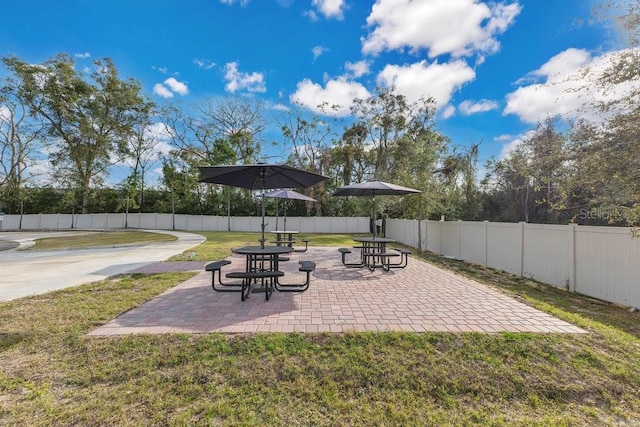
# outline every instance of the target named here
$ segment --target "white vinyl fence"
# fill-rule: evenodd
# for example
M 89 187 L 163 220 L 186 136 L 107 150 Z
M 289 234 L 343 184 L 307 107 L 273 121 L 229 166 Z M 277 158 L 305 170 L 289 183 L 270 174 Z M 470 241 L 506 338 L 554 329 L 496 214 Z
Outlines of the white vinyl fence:
M 565 225 L 542 225 L 522 223 L 509 223 L 389 219 L 386 223 L 386 235 L 400 242 L 419 249 L 532 278 L 544 283 L 622 305 L 640 308 L 640 238 L 632 238 L 630 228 Z M 194 215 L 108 213 L 104 214 L 57 214 L 5 215 L 0 225 L 2 230 L 81 229 L 117 229 L 126 228 L 201 231 L 259 231 L 261 222 L 261 217 L 225 217 Z M 369 217 L 287 217 L 287 229 L 308 233 L 369 233 Z M 266 232 L 282 228 L 282 218 L 266 217 Z
M 106 229 L 118 229 L 125 228 L 198 231 L 260 231 L 262 217 L 233 217 L 219 216 L 143 213 L 104 213 L 102 214 L 51 214 L 5 215 L 1 224 L 3 230 L 29 230 Z M 304 233 L 365 233 L 369 231 L 369 218 L 363 217 L 295 217 L 287 216 L 287 230 L 297 230 Z M 283 218 L 267 217 L 265 231 L 273 231 L 283 227 Z
M 461 221 L 424 221 L 395 219 L 387 221 L 387 236 L 416 248 L 425 249 L 438 254 L 498 269 L 593 297 L 627 306 L 640 308 L 640 238 L 633 238 L 629 228 L 567 225 L 545 225 L 521 223 L 469 222 Z

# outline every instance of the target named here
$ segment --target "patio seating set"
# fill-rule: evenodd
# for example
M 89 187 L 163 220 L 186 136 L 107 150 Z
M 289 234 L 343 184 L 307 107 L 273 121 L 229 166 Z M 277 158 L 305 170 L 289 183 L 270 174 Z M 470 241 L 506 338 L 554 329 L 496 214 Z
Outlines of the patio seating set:
M 412 252 L 408 250 L 400 247 L 393 248 L 393 250 L 387 250 L 387 244 L 396 242 L 392 239 L 380 237 L 358 237 L 354 239 L 358 244 L 352 247 L 360 251 L 359 262 L 347 262 L 347 255 L 352 253 L 351 248 L 339 248 L 342 264 L 348 268 L 368 268 L 371 272 L 377 268 L 381 268 L 385 271 L 390 271 L 391 269 L 404 268 L 408 265 L 408 257 Z M 394 260 L 399 258 L 399 262 L 392 262 Z
M 308 260 L 299 261 L 299 271 L 306 273 L 306 280 L 302 283 L 286 283 L 281 281 L 285 274 L 279 267 L 279 263 L 288 260 L 284 255 L 294 252 L 306 252 L 308 247 L 308 239 L 303 239 L 304 249 L 295 249 L 293 236 L 297 231 L 286 231 L 286 200 L 291 199 L 310 201 L 316 200 L 291 190 L 279 190 L 265 193 L 266 188 L 307 188 L 331 178 L 285 165 L 256 164 L 252 165 L 231 165 L 200 167 L 200 182 L 227 185 L 253 190 L 261 190 L 262 217 L 260 246 L 248 246 L 232 249 L 233 253 L 245 255 L 246 259 L 244 270 L 225 273 L 225 279 L 240 279 L 239 282 L 222 282 L 222 268 L 232 262 L 225 259 L 212 262 L 206 265 L 205 270 L 212 272 L 212 289 L 218 292 L 240 292 L 242 302 L 254 292 L 265 292 L 265 300 L 269 300 L 274 290 L 282 292 L 305 292 L 309 287 L 311 273 L 316 269 L 316 263 Z M 397 247 L 392 251 L 387 251 L 386 245 L 394 240 L 376 236 L 375 227 L 373 237 L 353 238 L 360 244 L 353 247 L 360 249 L 360 263 L 346 263 L 346 255 L 352 252 L 346 248 L 339 249 L 345 267 L 391 270 L 406 267 L 410 251 Z M 369 181 L 341 187 L 333 195 L 338 196 L 372 196 L 375 225 L 375 195 L 402 195 L 420 192 L 413 189 L 379 181 Z M 274 245 L 265 245 L 265 199 L 268 197 L 285 199 L 284 230 L 271 231 L 277 236 L 271 241 Z M 390 262 L 399 257 L 400 262 Z
M 299 261 L 299 271 L 306 273 L 306 280 L 301 283 L 285 283 L 280 280 L 286 275 L 279 267 L 280 263 L 287 260 L 281 256 L 292 252 L 294 248 L 285 245 L 281 246 L 247 246 L 233 249 L 233 253 L 245 255 L 246 259 L 244 271 L 232 271 L 225 274 L 227 279 L 238 279 L 242 281 L 230 283 L 222 281 L 222 268 L 232 263 L 227 259 L 211 262 L 205 266 L 205 271 L 212 271 L 212 290 L 219 292 L 239 292 L 241 296 L 241 301 L 245 301 L 251 293 L 265 292 L 265 299 L 269 300 L 274 290 L 281 292 L 303 292 L 307 290 L 310 284 L 310 274 L 315 270 L 316 266 L 314 262 L 306 260 Z

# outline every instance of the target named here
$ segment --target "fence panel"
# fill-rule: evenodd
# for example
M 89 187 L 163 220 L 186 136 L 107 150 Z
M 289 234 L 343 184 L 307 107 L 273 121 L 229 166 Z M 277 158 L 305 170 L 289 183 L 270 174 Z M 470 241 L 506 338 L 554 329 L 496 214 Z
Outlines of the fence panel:
M 523 269 L 523 275 L 545 283 L 565 288 L 569 288 L 570 272 L 570 245 L 569 236 L 572 231 L 570 226 L 554 225 L 525 224 L 524 228 Z
M 437 254 L 442 254 L 442 225 L 445 223 L 441 221 L 435 221 L 427 220 L 426 223 L 424 236 L 425 242 L 425 246 L 424 246 L 427 250 Z
M 486 240 L 487 224 L 483 222 L 462 222 L 460 225 L 460 253 L 461 259 L 474 263 L 482 265 L 486 265 Z
M 576 230 L 575 236 L 576 266 L 576 291 L 597 298 L 629 306 L 640 307 L 640 239 L 632 237 L 629 229 L 623 228 L 579 226 Z
M 522 225 L 511 223 L 489 223 L 487 233 L 487 266 L 503 270 L 517 275 L 521 275 L 522 261 Z
M 443 222 L 441 226 L 441 254 L 445 256 L 451 257 L 456 259 L 460 259 L 460 221 L 453 221 L 451 222 Z

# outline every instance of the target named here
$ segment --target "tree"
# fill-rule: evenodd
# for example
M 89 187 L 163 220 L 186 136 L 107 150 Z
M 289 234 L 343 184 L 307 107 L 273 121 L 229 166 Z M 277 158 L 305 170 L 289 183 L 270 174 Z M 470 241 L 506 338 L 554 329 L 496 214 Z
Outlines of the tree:
M 351 110 L 355 119 L 332 148 L 327 151 L 327 162 L 333 175 L 337 176 L 341 185 L 372 179 L 387 181 L 421 190 L 424 194 L 408 198 L 386 197 L 380 200 L 379 207 L 388 215 L 423 218 L 437 210 L 440 196 L 436 197 L 437 183 L 434 172 L 450 140 L 434 129 L 435 102 L 433 98 L 422 98 L 415 102 L 409 102 L 404 95 L 397 93 L 394 87 L 377 89 L 375 95 L 366 99 L 356 99 Z M 342 202 L 342 211 L 350 213 L 368 213 L 365 201 L 347 200 Z
M 571 194 L 568 195 L 566 203 L 568 208 L 572 208 L 578 218 L 601 220 L 612 224 L 636 226 L 640 224 L 640 146 L 638 142 L 640 138 L 640 110 L 623 115 L 617 115 L 611 118 L 603 125 L 599 125 L 582 121 L 576 124 L 572 130 L 570 150 L 573 160 L 573 167 L 575 171 L 570 183 Z
M 634 226 L 640 225 L 640 189 L 638 169 L 640 165 L 640 148 L 638 143 L 640 118 L 640 1 L 608 0 L 599 4 L 594 13 L 598 19 L 615 22 L 626 48 L 611 53 L 607 67 L 601 72 L 592 73 L 587 69 L 582 77 L 589 77 L 584 89 L 590 93 L 598 91 L 604 96 L 584 107 L 598 112 L 600 117 L 591 121 L 581 120 L 573 125 L 568 150 L 572 172 L 562 205 L 574 213 L 574 218 Z
M 370 163 L 369 156 L 366 145 L 367 131 L 363 124 L 355 123 L 344 131 L 340 139 L 330 148 L 328 153 L 329 163 L 328 165 L 333 174 L 342 185 L 348 185 L 352 183 L 362 182 L 367 175 Z
M 446 155 L 442 161 L 442 166 L 436 170 L 443 188 L 448 193 L 445 197 L 445 208 L 443 214 L 452 216 L 465 220 L 473 220 L 477 219 L 482 209 L 479 189 L 476 181 L 478 156 L 480 143 L 459 149 L 455 146 L 451 153 Z
M 262 103 L 256 100 L 236 97 L 226 97 L 215 100 L 208 100 L 198 108 L 201 131 L 196 133 L 203 140 L 205 135 L 219 141 L 222 140 L 227 141 L 235 152 L 237 160 L 243 164 L 255 163 L 260 159 L 262 138 L 262 133 L 266 126 Z
M 13 74 L 18 84 L 17 93 L 20 100 L 33 113 L 43 118 L 53 149 L 51 159 L 57 177 L 67 178 L 80 189 L 83 213 L 88 212 L 91 188 L 102 180 L 109 167 L 121 159 L 128 151 L 127 144 L 133 133 L 133 125 L 140 121 L 138 117 L 148 115 L 151 105 L 140 93 L 141 84 L 133 79 L 121 80 L 114 64 L 109 58 L 94 61 L 95 70 L 87 81 L 82 73 L 75 70 L 73 58 L 65 54 L 60 54 L 40 65 L 32 65 L 13 57 L 3 58 L 3 62 Z
M 6 85 L 0 87 L 0 197 L 1 203 L 0 210 L 23 213 L 24 197 L 23 187 L 29 179 L 28 168 L 35 163 L 35 151 L 38 147 L 42 134 L 42 124 L 35 118 L 29 116 L 25 108 L 19 101 L 15 92 L 15 88 L 9 79 Z
M 569 176 L 571 168 L 571 158 L 566 137 L 556 129 L 556 119 L 547 119 L 536 126 L 507 157 L 498 161 L 490 161 L 487 165 L 488 175 L 484 182 L 493 182 L 493 202 L 501 201 L 503 213 L 499 219 L 506 220 L 517 220 L 529 222 L 552 223 L 564 222 L 567 220 L 565 199 L 569 190 Z M 509 201 L 517 203 L 516 212 L 505 205 Z
M 294 166 L 318 174 L 324 174 L 329 165 L 328 152 L 335 139 L 335 133 L 330 120 L 315 114 L 307 115 L 298 105 L 286 112 L 279 121 L 279 123 L 286 146 L 290 148 L 289 162 Z M 307 190 L 308 195 L 318 201 L 314 204 L 316 215 L 320 216 L 325 202 L 328 197 L 325 186 L 321 183 Z M 325 117 L 330 117 L 329 107 L 325 104 L 320 106 L 321 111 L 325 112 Z
M 154 130 L 159 128 L 151 123 L 148 117 L 141 117 L 142 121 L 134 125 L 134 134 L 130 139 L 127 160 L 131 168 L 131 173 L 128 179 L 133 189 L 133 197 L 138 207 L 142 208 L 144 204 L 145 186 L 145 182 L 146 173 L 150 167 L 161 159 L 162 153 L 157 150 L 162 138 Z
M 390 151 L 393 145 L 407 130 L 407 123 L 411 116 L 411 107 L 403 95 L 396 93 L 395 87 L 389 88 L 377 88 L 374 96 L 366 99 L 355 99 L 350 112 L 356 117 L 358 127 L 362 126 L 366 130 L 367 142 L 370 146 L 373 178 L 380 180 L 390 180 L 389 174 L 392 170 Z

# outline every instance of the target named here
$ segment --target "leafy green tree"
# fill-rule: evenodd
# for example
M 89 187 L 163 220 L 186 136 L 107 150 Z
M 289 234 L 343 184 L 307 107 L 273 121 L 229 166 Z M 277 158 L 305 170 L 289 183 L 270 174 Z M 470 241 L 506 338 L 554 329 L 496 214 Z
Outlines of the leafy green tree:
M 20 101 L 44 120 L 49 137 L 54 141 L 51 159 L 57 177 L 67 178 L 80 189 L 83 213 L 88 212 L 92 186 L 100 184 L 110 166 L 121 159 L 128 151 L 127 143 L 132 136 L 134 124 L 138 122 L 141 115 L 147 115 L 152 105 L 142 96 L 140 83 L 132 79 L 121 80 L 113 62 L 108 58 L 94 61 L 95 70 L 88 81 L 82 73 L 76 70 L 74 60 L 66 54 L 61 54 L 39 65 L 29 64 L 15 57 L 5 57 L 2 62 L 13 74 L 18 85 L 17 92 Z
M 307 114 L 298 105 L 284 113 L 279 121 L 280 128 L 285 142 L 285 148 L 290 150 L 289 162 L 294 166 L 318 174 L 326 174 L 330 168 L 329 151 L 336 138 L 334 127 L 335 120 L 329 119 L 332 108 L 325 104 L 320 106 L 321 111 L 325 111 L 325 118 L 315 114 Z M 317 216 L 321 216 L 323 207 L 328 201 L 329 197 L 325 184 L 321 183 L 304 191 L 317 202 L 312 205 L 307 204 L 307 208 L 313 207 Z M 311 212 L 308 208 L 307 214 Z
M 366 178 L 387 181 L 421 190 L 422 195 L 402 198 L 386 197 L 380 201 L 379 207 L 387 215 L 412 217 L 416 218 L 428 216 L 437 208 L 437 180 L 434 176 L 434 172 L 449 143 L 448 139 L 436 130 L 434 118 L 435 112 L 435 101 L 431 98 L 423 98 L 416 102 L 409 102 L 405 96 L 398 93 L 394 87 L 377 89 L 375 95 L 367 99 L 356 99 L 352 108 L 355 121 L 345 133 L 334 151 L 334 163 L 344 179 L 353 182 Z M 367 162 L 346 164 L 356 158 Z
M 500 219 L 545 223 L 567 222 L 568 218 L 565 212 L 565 202 L 569 186 L 569 178 L 571 167 L 567 138 L 556 129 L 556 120 L 548 119 L 541 123 L 505 158 L 498 161 L 493 160 L 487 163 L 488 174 L 484 182 L 492 182 L 492 196 L 495 204 L 499 200 L 503 207 L 503 213 Z M 515 202 L 515 206 L 507 205 Z
M 442 215 L 465 220 L 474 220 L 481 219 L 482 203 L 477 181 L 477 166 L 480 143 L 463 148 L 453 147 L 450 153 L 445 155 L 441 162 L 441 166 L 436 170 L 440 185 L 440 189 L 446 193 L 443 197 L 443 203 L 441 203 Z
M 567 173 L 565 186 L 559 193 L 563 196 L 553 204 L 559 209 L 566 209 L 574 219 L 584 223 L 608 224 L 640 226 L 640 187 L 639 183 L 640 150 L 638 142 L 640 122 L 640 52 L 638 48 L 640 41 L 640 1 L 607 0 L 599 3 L 594 15 L 599 19 L 614 22 L 621 38 L 616 43 L 622 41 L 626 47 L 610 54 L 607 67 L 602 71 L 588 69 L 579 77 L 588 79 L 582 90 L 590 94 L 601 94 L 585 106 L 585 117 L 593 117 L 597 113 L 598 118 L 582 119 L 573 124 L 570 134 L 570 143 L 564 147 Z

